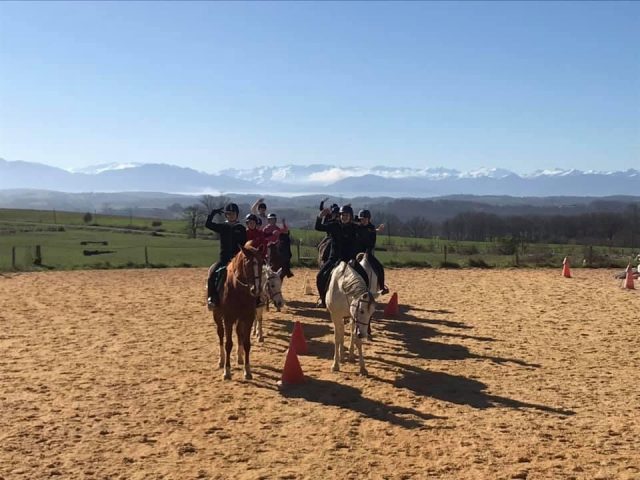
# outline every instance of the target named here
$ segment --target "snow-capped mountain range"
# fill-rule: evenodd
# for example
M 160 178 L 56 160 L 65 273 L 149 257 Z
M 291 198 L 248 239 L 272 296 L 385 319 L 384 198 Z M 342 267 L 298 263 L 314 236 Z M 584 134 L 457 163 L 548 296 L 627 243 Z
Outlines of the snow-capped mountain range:
M 319 193 L 348 196 L 428 197 L 457 194 L 482 195 L 539 196 L 583 196 L 640 195 L 640 171 L 633 169 L 621 172 L 566 170 L 540 170 L 527 174 L 519 175 L 506 169 L 488 168 L 464 172 L 447 168 L 417 168 L 382 166 L 370 167 L 343 167 L 321 164 L 308 165 L 266 166 L 249 169 L 225 169 L 213 174 L 168 164 L 114 163 L 91 166 L 70 171 L 37 163 L 0 160 L 0 189 L 30 188 L 72 192 L 148 191 L 197 194 L 222 192 L 229 193 L 248 193 L 257 192 L 288 195 Z

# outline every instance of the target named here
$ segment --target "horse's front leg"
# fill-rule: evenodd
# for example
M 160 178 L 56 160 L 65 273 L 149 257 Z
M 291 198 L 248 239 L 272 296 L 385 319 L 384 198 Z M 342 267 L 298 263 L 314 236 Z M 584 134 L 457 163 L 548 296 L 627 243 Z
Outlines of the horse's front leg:
M 334 360 L 332 368 L 333 371 L 340 371 L 340 364 L 341 360 L 344 361 L 344 322 L 342 318 L 336 318 L 338 319 L 332 317 L 334 325 L 334 343 L 335 345 Z
M 243 338 L 241 328 L 242 328 L 240 324 L 236 322 L 236 326 L 237 344 L 238 344 L 237 351 L 237 364 L 240 365 L 244 365 L 245 361 L 244 357 L 243 344 Z
M 263 329 L 262 330 L 263 322 L 264 307 L 261 306 L 256 309 L 256 315 L 253 327 L 254 334 L 259 342 L 264 342 Z
M 245 357 L 244 366 L 244 378 L 251 381 L 252 377 L 250 362 L 251 336 L 250 333 L 252 326 L 250 323 L 246 324 L 239 320 L 238 326 L 238 330 L 242 330 L 242 343 L 239 343 L 238 348 L 241 349 L 241 346 L 244 350 Z
M 360 374 L 365 376 L 369 374 L 365 367 L 363 351 L 363 343 L 361 338 L 356 335 L 354 335 L 355 339 L 355 342 L 358 350 L 359 360 Z
M 225 334 L 225 355 L 224 370 L 223 379 L 227 380 L 231 379 L 231 353 L 233 345 L 232 337 L 233 333 L 233 320 L 224 319 Z
M 351 362 L 355 361 L 354 350 L 354 345 L 356 336 L 357 338 L 356 331 L 356 324 L 353 318 L 352 319 L 351 317 L 349 325 L 350 335 L 349 358 L 350 363 Z
M 215 311 L 213 313 L 214 322 L 216 325 L 217 332 L 219 339 L 219 357 L 218 368 L 223 368 L 224 364 L 224 355 L 223 357 L 224 349 L 223 345 L 224 341 L 224 326 L 222 318 L 219 312 Z

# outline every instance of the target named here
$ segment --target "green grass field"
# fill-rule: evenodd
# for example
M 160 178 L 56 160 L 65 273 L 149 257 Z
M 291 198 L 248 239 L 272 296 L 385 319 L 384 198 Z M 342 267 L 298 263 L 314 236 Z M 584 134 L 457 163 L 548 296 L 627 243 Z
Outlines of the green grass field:
M 65 269 L 90 268 L 161 267 L 189 266 L 202 267 L 211 265 L 218 257 L 219 245 L 210 232 L 202 229 L 197 239 L 186 238 L 184 220 L 162 220 L 159 226 L 156 219 L 101 215 L 94 216 L 90 225 L 85 224 L 82 213 L 58 212 L 49 211 L 0 209 L 0 270 L 28 270 L 36 268 Z M 595 266 L 624 267 L 633 253 L 630 249 L 602 247 L 589 248 L 579 245 L 550 245 L 530 244 L 518 247 L 517 254 L 503 254 L 501 242 L 456 242 L 439 239 L 408 238 L 383 235 L 378 235 L 378 247 L 376 254 L 382 263 L 389 266 L 427 266 L 440 267 L 446 258 L 449 267 L 487 266 L 494 267 L 527 266 L 560 266 L 563 258 L 569 256 L 574 267 L 582 266 L 582 259 L 591 256 Z M 316 244 L 324 237 L 323 233 L 310 230 L 292 229 L 292 250 L 294 264 L 313 265 L 317 256 Z M 36 246 L 40 247 L 42 267 L 34 266 Z M 84 250 L 103 251 L 98 255 L 85 255 Z M 107 242 L 102 244 L 82 242 Z

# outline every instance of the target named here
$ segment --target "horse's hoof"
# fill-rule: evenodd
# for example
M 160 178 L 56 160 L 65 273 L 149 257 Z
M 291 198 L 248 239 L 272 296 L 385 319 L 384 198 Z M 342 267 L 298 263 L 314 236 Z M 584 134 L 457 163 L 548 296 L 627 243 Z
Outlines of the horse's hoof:
M 247 380 L 252 380 L 252 378 L 253 378 L 251 373 L 245 373 L 244 375 L 244 379 Z
M 335 363 L 332 367 L 332 371 L 337 372 L 341 371 L 340 370 L 340 369 L 339 365 L 335 365 Z
M 365 368 L 361 368 L 359 374 L 362 376 L 368 376 L 368 372 Z
M 263 336 L 259 336 L 258 338 L 258 342 L 262 343 L 264 342 L 264 338 Z
M 223 375 L 223 379 L 226 380 L 231 380 L 232 376 L 231 377 L 231 372 L 225 372 Z

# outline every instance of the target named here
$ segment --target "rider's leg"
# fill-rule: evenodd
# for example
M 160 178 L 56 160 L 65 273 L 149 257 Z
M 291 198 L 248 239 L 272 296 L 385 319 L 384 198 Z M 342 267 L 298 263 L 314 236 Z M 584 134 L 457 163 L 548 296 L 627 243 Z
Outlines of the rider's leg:
M 219 303 L 219 292 L 217 286 L 217 274 L 216 272 L 221 262 L 217 262 L 209 268 L 207 284 L 207 288 L 208 306 L 217 306 Z
M 316 284 L 320 298 L 319 306 L 326 307 L 326 292 L 328 281 L 329 276 L 334 266 L 334 262 L 330 261 L 327 261 L 320 270 L 317 275 L 316 280 Z
M 384 268 L 377 258 L 371 254 L 369 256 L 369 260 L 371 264 L 375 271 L 378 278 L 379 288 L 386 293 L 388 293 L 388 290 L 385 284 L 384 272 Z

